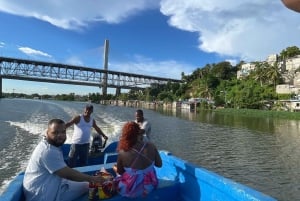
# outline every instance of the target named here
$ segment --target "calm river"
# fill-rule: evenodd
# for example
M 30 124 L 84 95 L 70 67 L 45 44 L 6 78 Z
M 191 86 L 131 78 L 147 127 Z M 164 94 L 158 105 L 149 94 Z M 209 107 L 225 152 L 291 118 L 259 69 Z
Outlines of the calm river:
M 182 111 L 157 111 L 144 109 L 144 115 L 152 122 L 152 139 L 159 149 L 167 150 L 188 161 L 241 183 L 249 186 L 282 201 L 293 201 L 300 200 L 300 121 L 267 119 L 263 118 L 245 118 L 230 116 L 226 116 L 212 112 L 196 114 Z M 42 136 L 41 134 L 46 128 L 48 120 L 52 118 L 61 118 L 67 121 L 73 116 L 82 112 L 85 103 L 15 99 L 0 99 L 0 165 L 0 193 L 12 178 L 26 167 L 27 161 L 32 151 Z M 109 137 L 109 141 L 117 140 L 123 123 L 134 119 L 134 115 L 136 108 L 98 105 L 94 104 L 94 117 L 102 129 Z M 72 132 L 72 128 L 67 131 L 69 136 Z

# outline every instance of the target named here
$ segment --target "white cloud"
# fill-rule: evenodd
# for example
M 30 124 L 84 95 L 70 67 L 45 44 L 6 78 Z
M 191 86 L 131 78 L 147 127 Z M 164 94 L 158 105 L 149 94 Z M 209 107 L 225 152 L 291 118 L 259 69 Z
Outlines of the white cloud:
M 141 56 L 136 56 L 135 60 L 132 62 L 118 63 L 120 62 L 110 62 L 109 69 L 109 70 L 113 70 L 125 72 L 129 72 L 135 74 L 141 74 L 159 77 L 177 79 L 181 79 L 181 73 L 184 72 L 188 72 L 191 70 L 189 69 L 194 69 L 195 67 L 188 64 L 178 62 L 173 60 L 161 61 L 153 61 L 152 59 L 143 57 Z
M 228 59 L 225 61 L 229 62 L 232 66 L 234 66 L 238 63 L 237 60 Z
M 19 47 L 18 49 L 22 52 L 30 56 L 41 56 L 51 58 L 52 56 L 46 53 L 39 50 L 36 50 L 29 47 Z
M 0 42 L 0 48 L 2 48 L 6 45 L 5 44 L 4 42 Z
M 84 66 L 84 64 L 81 60 L 81 59 L 75 56 L 73 56 L 69 58 L 66 60 L 67 65 L 68 64 L 79 66 Z
M 299 36 L 300 34 L 300 28 L 299 13 L 293 12 L 285 8 L 280 0 L 245 0 L 241 1 L 231 0 L 184 0 L 161 0 L 161 12 L 165 15 L 170 17 L 169 22 L 170 25 L 186 31 L 195 32 L 199 34 L 199 47 L 202 51 L 209 52 L 215 52 L 221 55 L 239 57 L 245 60 L 264 60 L 270 54 L 277 53 L 289 46 L 300 46 Z
M 105 0 L 97 1 L 75 0 L 45 0 L 41 1 L 29 0 L 25 1 L 13 0 L 2 0 L 0 3 L 0 11 L 9 13 L 21 16 L 32 17 L 48 22 L 56 26 L 64 29 L 79 30 L 88 26 L 89 23 L 99 22 L 110 23 L 120 23 L 127 19 L 148 9 L 160 9 L 161 13 L 169 17 L 169 25 L 185 31 L 194 32 L 198 34 L 198 46 L 201 51 L 218 54 L 230 58 L 235 57 L 246 61 L 261 60 L 265 60 L 269 54 L 278 53 L 287 47 L 296 45 L 300 48 L 299 34 L 300 36 L 300 23 L 299 18 L 300 14 L 292 11 L 283 6 L 281 0 L 244 0 L 240 1 L 234 0 L 129 0 Z
M 87 26 L 88 23 L 95 22 L 118 23 L 137 13 L 146 9 L 158 8 L 159 4 L 159 0 L 132 0 L 128 1 L 122 0 L 103 0 L 97 1 L 75 0 L 45 0 L 41 1 L 31 0 L 24 1 L 14 0 L 0 0 L 0 11 L 9 13 L 21 16 L 32 17 L 48 22 L 58 27 L 75 30 Z

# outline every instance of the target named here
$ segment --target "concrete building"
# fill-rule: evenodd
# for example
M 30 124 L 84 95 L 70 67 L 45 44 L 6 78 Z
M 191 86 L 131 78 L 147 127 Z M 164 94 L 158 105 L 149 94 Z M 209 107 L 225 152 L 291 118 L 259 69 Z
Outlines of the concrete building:
M 240 69 L 237 73 L 237 79 L 240 79 L 248 76 L 252 70 L 253 71 L 255 68 L 255 63 L 246 63 L 241 65 L 241 71 Z
M 300 59 L 300 55 L 294 56 L 296 57 L 289 58 L 283 61 L 278 61 L 279 58 L 277 54 L 271 54 L 266 58 L 266 62 L 272 65 L 276 64 L 276 61 L 285 83 L 277 86 L 276 89 L 276 93 L 281 94 L 289 94 L 293 93 L 298 95 L 299 93 L 300 95 L 300 71 L 297 73 L 298 68 L 300 70 Z M 251 62 L 252 63 L 246 63 L 242 65 L 241 64 L 241 68 L 242 69 L 237 72 L 237 79 L 240 79 L 249 75 L 251 71 L 255 70 L 255 63 Z
M 300 66 L 300 55 L 298 55 L 292 58 L 286 59 L 285 66 L 286 66 L 286 70 L 289 71 L 293 71 L 297 70 Z

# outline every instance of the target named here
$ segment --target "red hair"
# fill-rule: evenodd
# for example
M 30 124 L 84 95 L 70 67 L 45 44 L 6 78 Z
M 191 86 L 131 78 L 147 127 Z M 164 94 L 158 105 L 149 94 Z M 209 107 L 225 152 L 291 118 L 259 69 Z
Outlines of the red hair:
M 122 150 L 126 151 L 130 150 L 133 146 L 137 142 L 140 130 L 140 128 L 138 124 L 134 122 L 128 122 L 123 126 L 122 130 L 122 134 L 120 140 L 118 144 L 118 151 Z

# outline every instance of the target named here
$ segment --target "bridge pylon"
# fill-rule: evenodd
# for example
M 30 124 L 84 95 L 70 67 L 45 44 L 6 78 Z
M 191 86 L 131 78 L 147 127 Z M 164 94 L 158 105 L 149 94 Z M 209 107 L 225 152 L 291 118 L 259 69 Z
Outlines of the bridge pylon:
M 108 69 L 108 60 L 109 44 L 109 40 L 106 39 L 104 45 L 104 70 L 107 71 Z M 107 94 L 107 80 L 108 74 L 106 71 L 103 75 L 102 91 L 102 93 L 105 97 Z
M 119 96 L 121 93 L 121 87 L 117 87 L 116 90 L 116 96 Z

